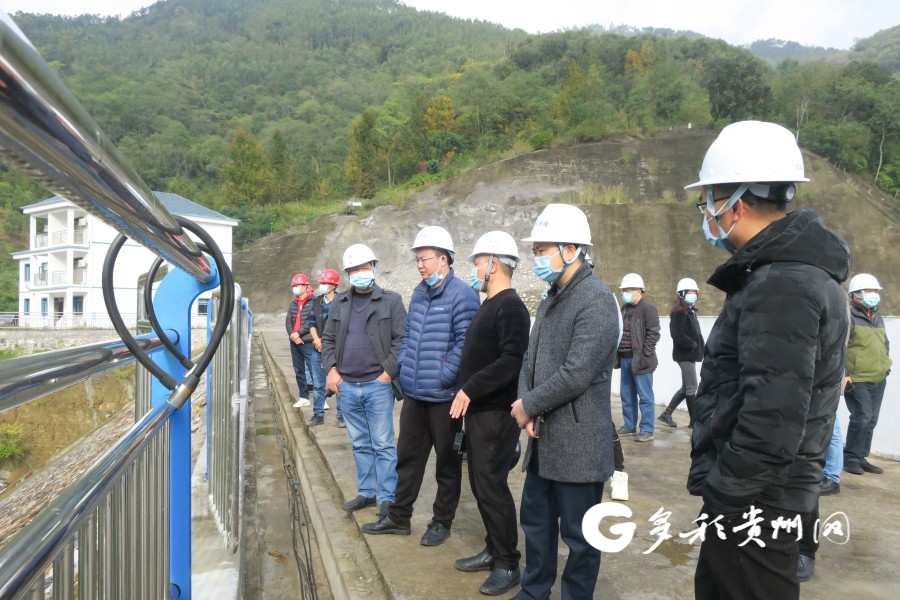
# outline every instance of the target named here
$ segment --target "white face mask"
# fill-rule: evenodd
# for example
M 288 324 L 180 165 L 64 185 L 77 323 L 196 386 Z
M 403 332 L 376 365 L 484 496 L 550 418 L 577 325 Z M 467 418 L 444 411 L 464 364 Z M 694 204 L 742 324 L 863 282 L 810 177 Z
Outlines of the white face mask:
M 292 286 L 292 291 L 295 296 L 301 295 L 301 293 L 303 289 L 301 286 L 294 286 L 293 288 Z
M 692 305 L 696 302 L 698 297 L 697 294 L 685 294 L 684 299 L 687 304 Z

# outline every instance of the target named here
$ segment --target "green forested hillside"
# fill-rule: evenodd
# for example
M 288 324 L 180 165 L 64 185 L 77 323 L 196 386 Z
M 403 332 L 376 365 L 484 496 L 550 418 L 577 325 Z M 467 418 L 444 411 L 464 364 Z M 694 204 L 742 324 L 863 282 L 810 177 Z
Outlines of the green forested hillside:
M 351 195 L 380 202 L 402 198 L 404 191 L 502 157 L 552 145 L 598 140 L 616 134 L 643 136 L 663 128 L 713 127 L 746 117 L 780 121 L 799 134 L 800 144 L 824 155 L 844 169 L 865 174 L 891 194 L 900 193 L 900 94 L 889 70 L 874 63 L 781 62 L 775 69 L 743 48 L 674 32 L 617 34 L 587 29 L 534 36 L 493 25 L 419 12 L 390 0 L 167 0 L 125 19 L 17 14 L 15 20 L 153 189 L 176 192 L 242 220 L 236 236 L 239 245 L 337 207 Z M 34 198 L 11 183 L 0 188 L 0 210 L 10 210 Z M 21 219 L 1 216 L 8 234 L 21 234 Z M 878 60 L 898 46 L 879 42 Z M 3 258 L 1 273 L 13 266 Z M 0 298 L 0 311 L 12 308 Z

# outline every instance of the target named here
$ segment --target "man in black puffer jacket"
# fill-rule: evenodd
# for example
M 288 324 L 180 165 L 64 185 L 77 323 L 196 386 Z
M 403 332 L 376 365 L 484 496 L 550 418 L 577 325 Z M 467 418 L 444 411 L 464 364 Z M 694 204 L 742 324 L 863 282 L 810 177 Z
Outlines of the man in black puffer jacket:
M 848 275 L 850 260 L 847 244 L 810 209 L 786 214 L 786 203 L 794 197 L 794 183 L 804 181 L 802 156 L 790 132 L 776 124 L 746 121 L 725 128 L 706 154 L 698 182 L 687 188 L 701 188 L 700 208 L 704 213 L 704 231 L 710 243 L 733 251 L 733 257 L 717 269 L 708 282 L 728 295 L 708 340 L 695 407 L 695 419 L 688 490 L 704 499 L 701 521 L 723 525 L 724 541 L 710 529 L 702 544 L 695 577 L 695 598 L 799 598 L 797 531 L 773 530 L 773 523 L 814 511 L 843 376 L 848 322 L 845 297 L 840 284 Z

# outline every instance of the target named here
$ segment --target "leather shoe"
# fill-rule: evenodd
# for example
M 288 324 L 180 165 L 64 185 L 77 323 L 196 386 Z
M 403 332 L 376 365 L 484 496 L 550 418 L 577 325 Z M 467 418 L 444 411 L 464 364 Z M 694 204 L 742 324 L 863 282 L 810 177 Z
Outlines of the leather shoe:
M 450 529 L 440 523 L 432 522 L 428 527 L 425 533 L 420 540 L 421 545 L 426 546 L 437 546 L 443 543 L 450 536 Z
M 860 464 L 854 463 L 845 463 L 843 470 L 847 472 L 852 474 L 861 475 L 865 472 Z
M 385 516 L 375 523 L 370 523 L 362 525 L 361 530 L 365 533 L 371 535 L 393 534 L 396 535 L 410 535 L 412 529 L 408 526 L 404 527 L 391 520 L 390 516 Z
M 473 556 L 456 560 L 454 565 L 457 570 L 465 572 L 494 571 L 494 556 L 485 548 L 481 552 Z
M 520 583 L 520 572 L 518 568 L 512 569 L 507 569 L 495 568 L 479 590 L 482 594 L 492 596 L 502 595 Z
M 819 496 L 823 496 L 836 494 L 840 494 L 840 484 L 832 479 L 826 478 L 822 481 L 819 487 Z
M 883 474 L 884 470 L 880 467 L 870 464 L 865 458 L 860 462 L 860 466 L 864 472 L 868 473 L 877 474 Z
M 810 580 L 815 571 L 815 558 L 801 554 L 799 557 L 797 572 L 797 577 L 800 582 L 805 582 Z
M 359 495 L 351 501 L 349 501 L 342 506 L 343 510 L 350 512 L 356 511 L 366 507 L 373 506 L 376 504 L 376 497 L 367 497 Z

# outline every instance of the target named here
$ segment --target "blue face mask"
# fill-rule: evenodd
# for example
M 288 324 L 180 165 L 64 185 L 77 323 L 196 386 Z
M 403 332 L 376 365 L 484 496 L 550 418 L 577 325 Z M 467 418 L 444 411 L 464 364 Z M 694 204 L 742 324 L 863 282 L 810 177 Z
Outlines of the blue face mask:
M 356 290 L 364 290 L 370 288 L 374 283 L 375 275 L 374 271 L 360 271 L 349 276 L 350 283 Z
M 864 305 L 871 309 L 875 309 L 880 302 L 880 294 L 876 292 L 868 293 L 863 292 L 862 297 L 862 301 Z
M 709 221 L 706 214 L 704 214 L 702 227 L 704 235 L 707 240 L 714 248 L 726 250 L 733 254 L 736 250 L 732 243 L 728 238 L 736 223 L 733 223 L 731 228 L 726 232 L 722 230 L 720 222 L 717 220 L 719 235 L 714 237 L 709 228 Z M 750 189 L 750 184 L 741 184 L 718 213 L 715 213 L 715 202 L 712 187 L 708 186 L 706 190 L 707 211 L 711 214 L 721 215 L 732 208 L 745 192 Z
M 547 256 L 538 256 L 534 258 L 534 272 L 539 278 L 548 283 L 552 284 L 556 282 L 562 274 L 563 269 L 558 270 L 554 270 L 551 265 L 551 258 L 560 252 L 555 253 L 555 254 Z
M 622 292 L 622 301 L 626 304 L 632 304 L 634 299 L 633 297 L 633 293 L 631 292 Z
M 694 305 L 698 298 L 696 294 L 685 294 L 684 299 L 684 301 L 688 304 L 692 306 Z
M 477 292 L 483 291 L 482 290 L 484 282 L 478 278 L 478 270 L 482 267 L 478 266 L 474 266 L 470 272 L 469 279 L 470 286 Z
M 325 284 L 321 284 L 318 288 L 318 294 L 322 296 L 326 295 L 330 292 L 330 288 L 326 285 Z
M 443 269 L 440 262 L 437 268 L 429 277 L 425 279 L 426 284 L 430 287 L 434 287 L 436 285 L 442 280 L 444 276 L 439 272 Z

